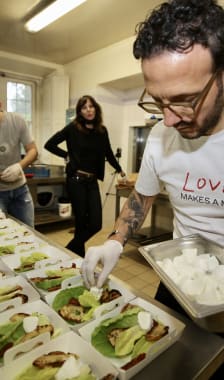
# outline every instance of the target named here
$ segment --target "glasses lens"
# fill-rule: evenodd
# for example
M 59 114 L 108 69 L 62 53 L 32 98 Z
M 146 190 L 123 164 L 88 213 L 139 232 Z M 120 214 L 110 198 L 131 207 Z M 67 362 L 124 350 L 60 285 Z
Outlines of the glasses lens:
M 163 112 L 162 109 L 161 107 L 161 109 L 156 105 L 153 103 L 143 103 L 141 104 L 141 103 L 139 104 L 141 108 L 143 108 L 146 112 L 154 114 L 161 114 Z
M 168 108 L 177 115 L 182 116 L 193 117 L 194 115 L 194 111 L 192 107 L 188 106 L 174 105 L 176 106 L 170 105 Z

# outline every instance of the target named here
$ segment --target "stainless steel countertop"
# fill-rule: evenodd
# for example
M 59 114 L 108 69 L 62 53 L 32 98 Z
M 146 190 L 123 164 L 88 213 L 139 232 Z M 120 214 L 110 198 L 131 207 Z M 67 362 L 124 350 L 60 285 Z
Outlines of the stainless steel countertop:
M 177 313 L 158 302 L 150 297 L 147 298 L 142 296 L 140 291 L 133 290 L 130 286 L 128 286 L 122 281 L 111 275 L 112 278 L 121 283 L 134 293 L 137 297 L 141 297 L 154 304 L 184 322 L 186 326 L 180 339 L 155 359 L 131 379 L 136 380 L 197 380 L 209 380 L 210 376 L 217 370 L 224 361 L 224 338 L 209 332 L 199 327 L 192 321 L 184 316 Z M 37 235 L 52 245 L 70 253 L 71 257 L 80 257 L 78 256 L 50 240 L 40 233 L 35 230 L 33 230 Z

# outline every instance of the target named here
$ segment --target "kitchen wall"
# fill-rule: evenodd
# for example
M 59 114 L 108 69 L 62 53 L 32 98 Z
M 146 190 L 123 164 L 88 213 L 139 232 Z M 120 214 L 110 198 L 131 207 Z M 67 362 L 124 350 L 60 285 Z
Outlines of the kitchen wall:
M 137 101 L 142 91 L 143 83 L 141 72 L 140 62 L 133 57 L 132 49 L 134 38 L 129 38 L 114 44 L 72 62 L 65 66 L 65 72 L 69 77 L 70 88 L 69 93 L 69 101 L 70 107 L 75 106 L 78 98 L 84 94 L 90 94 L 96 97 L 103 108 L 104 122 L 108 129 L 113 149 L 115 151 L 117 147 L 122 148 L 122 154 L 121 161 L 122 165 L 127 172 L 131 171 L 130 147 L 129 142 L 131 141 L 130 130 L 130 126 L 144 124 L 145 114 L 137 105 Z M 141 87 L 136 86 L 136 77 L 140 76 L 137 82 Z

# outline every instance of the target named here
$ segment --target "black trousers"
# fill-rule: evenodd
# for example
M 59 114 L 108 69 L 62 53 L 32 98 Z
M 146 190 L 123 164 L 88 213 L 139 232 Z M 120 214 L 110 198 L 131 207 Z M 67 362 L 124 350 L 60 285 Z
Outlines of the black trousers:
M 72 206 L 73 211 L 75 218 L 75 229 L 74 238 L 70 241 L 66 247 L 75 253 L 83 257 L 85 256 L 85 242 L 89 239 L 95 234 L 102 228 L 102 206 L 98 182 L 97 183 L 97 179 L 93 178 L 67 177 L 67 189 L 68 193 Z

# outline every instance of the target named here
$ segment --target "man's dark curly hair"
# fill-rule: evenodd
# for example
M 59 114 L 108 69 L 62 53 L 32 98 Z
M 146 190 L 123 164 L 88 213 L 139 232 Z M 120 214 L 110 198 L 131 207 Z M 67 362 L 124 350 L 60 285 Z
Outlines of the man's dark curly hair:
M 214 69 L 224 69 L 224 9 L 218 5 L 216 0 L 172 0 L 162 4 L 151 13 L 144 22 L 137 25 L 136 29 L 137 37 L 134 43 L 133 52 L 135 58 L 148 58 L 160 54 L 165 50 L 182 52 L 192 48 L 194 44 L 199 44 L 206 48 L 210 49 L 214 64 Z

